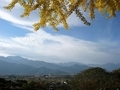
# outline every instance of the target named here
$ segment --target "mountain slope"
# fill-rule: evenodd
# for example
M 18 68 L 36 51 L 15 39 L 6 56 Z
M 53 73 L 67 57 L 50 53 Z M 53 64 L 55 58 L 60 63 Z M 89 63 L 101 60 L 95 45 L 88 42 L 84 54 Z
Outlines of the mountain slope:
M 33 70 L 37 69 L 36 68 L 26 65 L 21 64 L 17 64 L 11 63 L 4 61 L 0 60 L 0 74 L 30 74 Z
M 112 70 L 120 68 L 120 63 L 116 64 L 112 63 L 107 63 L 100 66 L 101 67 L 109 71 L 113 71 Z
M 79 72 L 88 68 L 89 68 L 88 66 L 81 64 L 80 65 L 73 63 L 74 64 L 70 63 L 69 64 L 68 66 L 61 66 L 56 64 L 43 62 L 44 61 L 36 61 L 30 60 L 17 56 L 10 56 L 8 57 L 0 57 L 0 60 L 4 61 L 5 64 L 2 65 L 1 63 L 1 69 L 4 67 L 4 69 L 5 70 L 0 70 L 5 72 L 3 73 L 27 73 L 36 74 L 36 73 L 43 74 L 49 74 L 47 73 L 52 74 L 69 74 L 67 73 L 71 74 L 74 74 L 79 73 Z M 29 69 L 30 67 L 30 71 Z M 1 72 L 2 74 L 3 72 Z M 22 70 L 24 71 L 21 71 Z
M 57 69 L 63 67 L 52 63 L 48 63 L 43 61 L 35 61 L 23 58 L 19 56 L 15 56 L 1 57 L 0 55 L 0 60 L 2 60 L 7 62 L 19 64 L 23 64 L 31 66 L 36 68 L 45 67 L 51 69 Z
M 8 74 L 6 75 L 17 74 L 21 75 L 28 74 L 36 74 L 45 75 L 49 74 L 56 75 L 65 75 L 69 74 L 69 73 L 58 70 L 55 70 L 49 69 L 45 67 L 35 68 L 27 65 L 21 64 L 10 63 L 5 61 L 0 60 L 0 74 L 6 74 L 4 75 Z
M 59 70 L 70 73 L 71 74 L 75 74 L 80 72 L 84 70 L 89 68 L 89 66 L 85 65 L 80 65 L 76 64 L 68 67 L 66 67 L 68 66 L 60 68 Z
M 90 67 L 100 67 L 105 69 L 109 71 L 111 71 L 115 69 L 120 68 L 120 63 L 116 64 L 111 63 L 103 64 L 104 65 L 94 64 L 86 65 L 79 63 L 75 62 L 61 63 L 57 64 L 49 63 L 42 61 L 35 61 L 20 57 L 21 56 L 14 56 L 4 57 L 0 56 L 0 74 L 3 73 L 9 74 L 10 73 L 16 73 L 14 74 L 18 73 L 17 74 L 21 73 L 20 74 L 24 73 L 24 74 L 28 73 L 32 74 L 33 72 L 34 74 L 37 73 L 47 74 L 49 73 L 51 74 L 52 73 L 56 74 L 61 72 L 61 74 L 65 73 L 64 74 L 68 73 L 71 74 L 75 74 L 80 72 L 84 70 L 89 68 Z
M 41 67 L 37 69 L 32 72 L 32 73 L 36 74 L 45 75 L 51 74 L 52 75 L 68 75 L 69 73 L 63 71 L 57 70 L 55 70 L 49 69 L 45 67 Z

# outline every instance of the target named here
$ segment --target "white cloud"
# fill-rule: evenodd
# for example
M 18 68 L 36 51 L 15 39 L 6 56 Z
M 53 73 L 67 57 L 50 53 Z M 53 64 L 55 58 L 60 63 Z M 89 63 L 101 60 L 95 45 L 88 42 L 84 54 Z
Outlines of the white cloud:
M 120 55 L 120 49 L 118 50 L 115 49 L 109 50 L 109 47 L 104 46 L 104 44 L 102 43 L 96 43 L 88 41 L 86 41 L 75 38 L 69 36 L 59 35 L 52 35 L 42 30 L 38 30 L 40 31 L 34 33 L 30 33 L 23 37 L 19 37 L 7 39 L 0 39 L 0 48 L 4 48 L 5 49 L 1 51 L 1 53 L 9 55 L 18 55 L 29 58 L 34 59 L 41 60 L 49 62 L 63 62 L 74 61 L 84 63 L 100 63 L 113 62 L 113 59 L 115 63 L 117 63 L 119 58 L 120 58 L 119 53 Z M 114 60 L 115 59 L 117 60 Z

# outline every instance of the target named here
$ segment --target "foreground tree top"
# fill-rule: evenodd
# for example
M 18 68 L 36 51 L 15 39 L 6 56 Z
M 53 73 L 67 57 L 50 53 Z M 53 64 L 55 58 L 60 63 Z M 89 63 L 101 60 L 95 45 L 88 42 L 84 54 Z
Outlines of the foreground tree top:
M 116 15 L 115 11 L 120 11 L 120 0 L 11 0 L 11 3 L 7 6 L 3 7 L 8 10 L 12 10 L 18 2 L 24 9 L 24 13 L 20 16 L 23 17 L 31 15 L 29 14 L 34 10 L 38 10 L 39 12 L 40 21 L 34 24 L 33 23 L 34 29 L 35 31 L 39 30 L 39 28 L 44 27 L 46 27 L 46 25 L 50 25 L 52 27 L 56 30 L 58 30 L 57 27 L 59 25 L 62 23 L 64 25 L 65 29 L 68 29 L 69 27 L 67 23 L 67 18 L 74 12 L 75 12 L 77 17 L 79 17 L 81 21 L 83 21 L 84 24 L 89 25 L 91 25 L 90 24 L 83 15 L 81 11 L 83 9 L 84 12 L 88 12 L 89 13 L 89 17 L 93 20 L 95 19 L 95 10 L 97 10 L 102 13 L 103 13 L 103 15 L 107 14 L 108 16 L 108 18 L 115 17 Z

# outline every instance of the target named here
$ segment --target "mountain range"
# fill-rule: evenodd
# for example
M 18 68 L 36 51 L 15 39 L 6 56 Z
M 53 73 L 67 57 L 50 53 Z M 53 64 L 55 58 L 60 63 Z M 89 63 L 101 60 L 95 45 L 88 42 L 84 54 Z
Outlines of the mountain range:
M 21 56 L 10 56 L 6 57 L 0 56 L 0 74 L 24 74 L 22 75 L 27 74 L 36 74 L 45 75 L 49 74 L 56 75 L 61 75 L 76 74 L 82 71 L 91 67 L 101 67 L 109 71 L 111 71 L 115 69 L 120 68 L 120 63 L 118 64 L 111 63 L 107 63 L 102 65 L 97 65 L 93 64 L 91 65 L 87 65 L 80 63 L 75 62 L 61 63 L 56 64 L 54 63 L 50 63 L 42 61 L 38 61 L 38 60 L 35 61 L 20 57 Z

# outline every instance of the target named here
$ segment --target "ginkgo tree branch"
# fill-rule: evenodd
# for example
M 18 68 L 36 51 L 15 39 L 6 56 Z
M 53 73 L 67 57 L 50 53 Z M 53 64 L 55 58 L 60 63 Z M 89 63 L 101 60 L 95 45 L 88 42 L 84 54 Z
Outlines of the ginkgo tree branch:
M 44 27 L 46 27 L 47 24 L 54 28 L 55 30 L 59 30 L 57 28 L 58 25 L 62 23 L 64 25 L 65 29 L 69 29 L 68 22 L 67 24 L 67 19 L 74 11 L 76 14 L 76 16 L 80 18 L 80 20 L 84 22 L 84 24 L 89 25 L 91 25 L 90 24 L 83 15 L 80 10 L 81 9 L 83 9 L 85 13 L 86 11 L 89 12 L 89 16 L 93 21 L 95 18 L 95 10 L 99 10 L 98 11 L 103 13 L 104 14 L 108 14 L 108 18 L 115 17 L 116 15 L 116 11 L 120 11 L 120 0 L 11 0 L 11 1 L 8 6 L 4 6 L 4 8 L 8 10 L 12 10 L 18 2 L 24 9 L 24 13 L 20 16 L 23 17 L 31 15 L 29 14 L 34 10 L 38 10 L 39 12 L 40 21 L 34 24 L 33 23 L 34 29 L 35 31 L 39 30 L 39 28 Z

